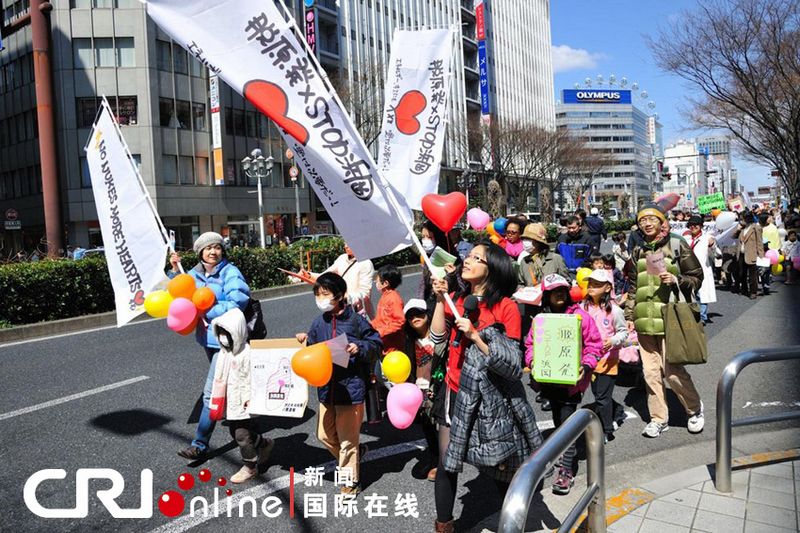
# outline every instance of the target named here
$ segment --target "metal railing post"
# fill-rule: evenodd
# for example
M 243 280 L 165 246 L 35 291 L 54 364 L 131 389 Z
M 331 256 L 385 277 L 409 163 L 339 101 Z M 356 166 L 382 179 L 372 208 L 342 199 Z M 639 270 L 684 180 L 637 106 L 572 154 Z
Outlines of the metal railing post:
M 718 383 L 716 396 L 717 406 L 715 485 L 716 490 L 723 492 L 732 492 L 732 427 L 800 418 L 800 411 L 779 413 L 771 415 L 750 417 L 743 419 L 732 420 L 732 397 L 734 384 L 740 372 L 750 364 L 755 363 L 785 360 L 800 359 L 800 346 L 791 346 L 780 348 L 758 349 L 740 353 L 733 357 L 725 367 Z
M 589 530 L 594 533 L 602 533 L 606 531 L 604 473 L 604 445 L 602 425 L 596 414 L 588 409 L 580 409 L 572 415 L 520 466 L 511 483 L 502 506 L 498 531 L 504 533 L 518 533 L 524 530 L 530 504 L 536 488 L 550 466 L 582 433 L 586 432 L 587 452 L 587 489 L 577 504 L 563 521 L 559 531 L 569 531 L 578 520 L 584 509 L 588 509 L 587 523 Z

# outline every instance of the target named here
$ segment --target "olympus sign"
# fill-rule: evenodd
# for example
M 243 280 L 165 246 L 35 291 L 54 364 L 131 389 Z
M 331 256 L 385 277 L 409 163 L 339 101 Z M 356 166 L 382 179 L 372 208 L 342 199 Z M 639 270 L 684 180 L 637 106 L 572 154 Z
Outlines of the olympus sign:
M 595 100 L 620 100 L 621 96 L 620 92 L 616 91 L 579 91 L 576 95 L 578 99 L 582 100 L 586 99 Z

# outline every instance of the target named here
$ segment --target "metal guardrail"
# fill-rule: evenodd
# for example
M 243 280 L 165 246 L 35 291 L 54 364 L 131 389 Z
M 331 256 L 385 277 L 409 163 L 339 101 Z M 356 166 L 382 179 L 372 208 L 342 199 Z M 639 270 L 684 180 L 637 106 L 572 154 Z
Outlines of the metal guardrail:
M 560 532 L 569 532 L 577 522 L 584 510 L 588 507 L 587 527 L 591 533 L 604 533 L 606 529 L 604 472 L 604 435 L 601 422 L 596 414 L 588 409 L 582 408 L 569 417 L 520 467 L 512 480 L 502 506 L 498 531 L 504 533 L 516 533 L 524 531 L 529 508 L 535 490 L 549 467 L 581 434 L 586 433 L 587 463 L 587 489 L 565 519 L 558 530 Z
M 800 359 L 800 345 L 780 348 L 758 349 L 740 353 L 733 357 L 724 369 L 717 386 L 716 398 L 717 410 L 715 489 L 721 492 L 732 492 L 732 465 L 731 450 L 732 428 L 742 426 L 796 419 L 800 419 L 800 410 L 777 413 L 768 415 L 748 417 L 732 420 L 732 394 L 734 384 L 740 372 L 747 366 L 753 363 Z

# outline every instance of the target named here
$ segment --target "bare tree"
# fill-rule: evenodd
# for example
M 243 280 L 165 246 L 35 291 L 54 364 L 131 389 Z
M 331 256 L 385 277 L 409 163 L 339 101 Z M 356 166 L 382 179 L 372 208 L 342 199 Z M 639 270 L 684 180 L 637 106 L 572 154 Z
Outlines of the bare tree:
M 795 0 L 700 0 L 697 10 L 685 13 L 671 28 L 662 30 L 649 44 L 661 68 L 686 80 L 699 91 L 700 96 L 688 99 L 691 105 L 688 114 L 694 125 L 701 128 L 724 129 L 731 133 L 744 156 L 752 161 L 768 164 L 780 172 L 791 199 L 796 203 L 800 198 L 800 4 Z
M 331 79 L 331 83 L 351 116 L 356 128 L 364 140 L 368 148 L 371 148 L 380 135 L 383 119 L 385 73 L 381 65 L 371 65 L 361 73 L 355 72 L 352 84 L 345 75 L 347 71 L 340 71 L 339 75 Z

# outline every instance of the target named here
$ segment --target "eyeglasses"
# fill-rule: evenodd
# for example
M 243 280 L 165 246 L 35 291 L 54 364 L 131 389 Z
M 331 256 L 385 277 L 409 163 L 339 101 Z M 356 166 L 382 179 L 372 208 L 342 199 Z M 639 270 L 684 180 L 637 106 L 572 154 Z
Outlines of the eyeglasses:
M 506 230 L 506 234 L 513 235 L 518 235 L 520 233 L 519 231 L 511 230 Z
M 488 265 L 488 262 L 484 259 L 474 255 L 470 254 L 465 257 L 465 262 L 468 261 L 473 262 L 471 261 L 476 261 L 485 265 Z

